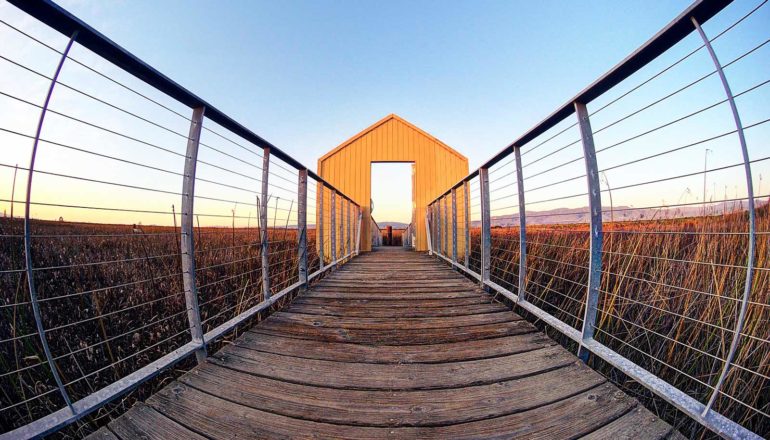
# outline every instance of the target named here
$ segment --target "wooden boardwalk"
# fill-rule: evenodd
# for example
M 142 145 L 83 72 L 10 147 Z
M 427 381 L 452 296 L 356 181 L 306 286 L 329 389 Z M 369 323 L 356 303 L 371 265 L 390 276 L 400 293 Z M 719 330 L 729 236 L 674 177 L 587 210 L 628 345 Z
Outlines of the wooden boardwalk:
M 428 256 L 398 248 L 384 249 L 361 255 L 314 286 L 283 311 L 276 313 L 244 334 L 235 343 L 212 355 L 207 363 L 197 367 L 94 434 L 95 438 L 125 439 L 272 438 L 613 438 L 657 439 L 678 437 L 678 433 L 516 314 L 479 289 L 477 285 Z

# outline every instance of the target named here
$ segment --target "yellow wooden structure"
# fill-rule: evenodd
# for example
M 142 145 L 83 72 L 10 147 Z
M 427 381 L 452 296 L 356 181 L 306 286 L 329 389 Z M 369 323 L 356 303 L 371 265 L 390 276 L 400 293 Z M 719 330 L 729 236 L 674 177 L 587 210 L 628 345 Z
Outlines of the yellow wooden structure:
M 377 162 L 403 162 L 412 163 L 412 221 L 416 226 L 416 250 L 423 251 L 428 249 L 425 228 L 425 216 L 427 205 L 450 186 L 458 181 L 470 172 L 467 158 L 434 137 L 395 114 L 391 114 L 365 129 L 318 159 L 318 174 L 351 198 L 363 208 L 361 251 L 371 251 L 370 235 L 371 165 Z M 464 252 L 464 208 L 462 191 L 458 191 L 458 253 L 461 257 Z M 328 216 L 324 216 L 324 229 L 328 231 Z

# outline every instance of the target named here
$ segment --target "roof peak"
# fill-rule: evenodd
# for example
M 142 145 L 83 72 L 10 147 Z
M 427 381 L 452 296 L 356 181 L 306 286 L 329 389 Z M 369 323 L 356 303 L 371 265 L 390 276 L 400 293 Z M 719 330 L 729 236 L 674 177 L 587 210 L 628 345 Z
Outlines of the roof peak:
M 441 146 L 462 159 L 467 161 L 467 157 L 462 154 L 439 139 L 395 113 L 390 113 L 343 142 L 336 147 L 329 151 L 318 159 L 319 163 L 324 160 L 333 155 L 347 146 L 381 126 L 390 121 L 393 120 L 400 122 L 413 129 L 422 135 L 437 142 Z

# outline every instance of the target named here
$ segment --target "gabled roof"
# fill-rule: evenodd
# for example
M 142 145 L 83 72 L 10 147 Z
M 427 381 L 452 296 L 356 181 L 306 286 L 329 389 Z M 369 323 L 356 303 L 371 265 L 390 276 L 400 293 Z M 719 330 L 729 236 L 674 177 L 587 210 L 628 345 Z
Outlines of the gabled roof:
M 400 122 L 413 129 L 422 135 L 434 141 L 439 145 L 451 153 L 466 161 L 469 159 L 440 140 L 399 116 L 395 114 L 390 114 L 350 138 L 335 148 L 331 150 L 318 159 L 319 163 L 332 156 L 355 141 L 388 122 L 392 120 Z

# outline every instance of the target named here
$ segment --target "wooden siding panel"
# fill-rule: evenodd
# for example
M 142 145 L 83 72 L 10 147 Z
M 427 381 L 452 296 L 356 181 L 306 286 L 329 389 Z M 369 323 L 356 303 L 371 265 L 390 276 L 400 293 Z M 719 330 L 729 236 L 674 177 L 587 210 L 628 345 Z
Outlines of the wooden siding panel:
M 468 173 L 468 162 L 466 158 L 426 133 L 395 115 L 390 115 L 339 146 L 318 160 L 318 174 L 356 201 L 363 208 L 364 220 L 371 214 L 371 162 L 412 162 L 414 171 L 412 208 L 416 227 L 416 249 L 422 251 L 427 250 L 427 239 L 425 233 L 425 215 L 427 204 L 439 194 Z M 371 233 L 368 220 L 362 222 L 361 250 L 366 251 L 371 249 L 369 238 Z M 464 240 L 458 240 L 458 253 L 464 253 Z M 325 219 L 324 226 L 327 231 L 330 226 Z

